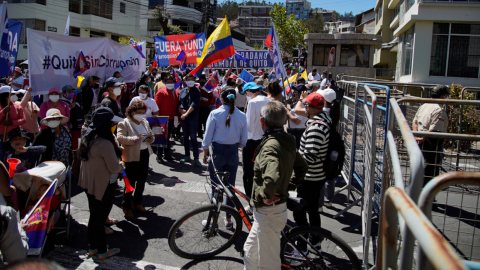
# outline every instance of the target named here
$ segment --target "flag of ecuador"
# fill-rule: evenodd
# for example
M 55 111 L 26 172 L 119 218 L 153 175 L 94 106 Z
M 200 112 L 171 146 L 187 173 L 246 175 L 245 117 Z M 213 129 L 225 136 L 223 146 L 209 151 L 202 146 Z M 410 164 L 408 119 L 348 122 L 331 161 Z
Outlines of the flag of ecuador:
M 221 61 L 235 54 L 233 43 L 230 30 L 228 23 L 227 18 L 225 18 L 221 23 L 215 30 L 208 39 L 203 50 L 201 57 L 197 59 L 197 67 L 189 73 L 193 75 L 200 70 L 209 65 L 216 62 Z

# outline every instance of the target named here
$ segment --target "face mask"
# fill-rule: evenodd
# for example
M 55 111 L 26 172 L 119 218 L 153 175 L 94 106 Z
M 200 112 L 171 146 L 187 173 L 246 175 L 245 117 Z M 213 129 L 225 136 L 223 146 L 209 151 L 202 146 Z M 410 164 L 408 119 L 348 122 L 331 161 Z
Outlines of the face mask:
M 290 72 L 286 72 L 287 75 L 290 75 L 292 73 Z
M 205 82 L 200 82 L 200 86 L 204 87 L 203 86 L 207 83 Z
M 194 87 L 195 83 L 194 81 L 186 81 L 187 86 L 190 87 Z
M 58 102 L 60 97 L 59 95 L 49 95 L 49 100 L 53 102 Z
M 55 127 L 59 126 L 60 122 L 60 120 L 53 120 L 55 121 L 51 121 L 47 122 L 47 126 L 51 128 L 57 128 Z
M 74 93 L 67 93 L 65 96 L 67 99 L 72 100 L 74 97 Z
M 10 100 L 12 103 L 16 102 L 18 100 L 18 96 L 16 95 L 11 95 Z
M 118 79 L 117 77 L 117 82 L 122 83 L 123 83 L 123 77 L 119 77 Z
M 147 94 L 145 94 L 139 93 L 140 98 L 142 99 L 146 99 L 147 98 Z
M 95 89 L 99 87 L 100 86 L 99 83 L 95 83 L 93 87 Z
M 145 114 L 135 114 L 133 117 L 135 120 L 140 122 L 141 121 L 145 118 Z
M 114 87 L 113 94 L 116 96 L 120 96 L 121 94 L 121 88 L 119 87 L 115 88 Z
M 167 89 L 172 90 L 173 90 L 175 85 L 172 83 L 168 83 L 170 84 L 166 84 Z

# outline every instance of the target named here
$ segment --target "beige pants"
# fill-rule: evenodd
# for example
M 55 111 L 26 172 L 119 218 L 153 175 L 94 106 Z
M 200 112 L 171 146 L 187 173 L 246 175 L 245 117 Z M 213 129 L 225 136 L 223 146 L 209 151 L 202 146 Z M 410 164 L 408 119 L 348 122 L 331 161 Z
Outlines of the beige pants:
M 265 270 L 268 269 L 277 270 L 281 269 L 280 250 L 280 235 L 287 221 L 287 213 L 286 202 L 278 205 L 262 207 L 253 209 L 253 213 L 255 221 L 244 246 L 244 269 L 250 270 L 257 269 Z

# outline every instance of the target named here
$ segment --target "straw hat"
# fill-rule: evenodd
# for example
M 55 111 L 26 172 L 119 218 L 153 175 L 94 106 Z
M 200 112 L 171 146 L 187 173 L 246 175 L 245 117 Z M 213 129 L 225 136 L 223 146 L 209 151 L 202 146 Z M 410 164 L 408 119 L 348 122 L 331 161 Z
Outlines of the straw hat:
M 47 125 L 47 120 L 60 117 L 61 119 L 60 125 L 62 125 L 68 122 L 70 120 L 65 116 L 63 116 L 59 110 L 54 108 L 50 109 L 49 109 L 46 114 L 46 117 L 40 121 L 40 124 L 43 125 Z

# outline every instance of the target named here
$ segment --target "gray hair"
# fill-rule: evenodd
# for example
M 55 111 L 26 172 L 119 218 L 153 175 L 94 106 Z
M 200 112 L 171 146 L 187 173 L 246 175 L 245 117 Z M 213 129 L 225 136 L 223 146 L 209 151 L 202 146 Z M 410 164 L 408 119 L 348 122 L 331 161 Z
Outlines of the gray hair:
M 285 107 L 281 102 L 277 101 L 270 101 L 264 105 L 261 109 L 261 116 L 264 120 L 265 125 L 269 128 L 282 128 L 285 123 L 285 122 L 287 116 L 287 112 Z

